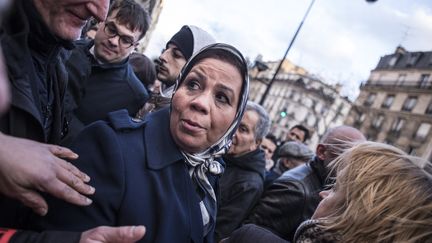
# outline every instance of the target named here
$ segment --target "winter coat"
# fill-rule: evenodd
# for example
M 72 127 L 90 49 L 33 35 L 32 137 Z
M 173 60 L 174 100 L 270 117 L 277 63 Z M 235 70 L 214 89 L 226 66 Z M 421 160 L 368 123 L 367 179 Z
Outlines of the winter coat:
M 321 219 L 316 219 L 314 220 L 308 220 L 302 223 L 298 228 L 295 233 L 294 240 L 293 242 L 298 243 L 328 243 L 343 242 L 340 234 L 336 232 L 332 232 L 324 229 L 319 225 L 325 222 Z
M 289 242 L 279 237 L 267 229 L 253 224 L 246 224 L 241 227 L 233 232 L 223 243 L 252 243 L 250 242 L 257 243 L 289 243 Z
M 90 48 L 94 46 L 94 41 L 85 40 L 76 42 L 77 48 L 73 50 L 71 55 L 67 63 L 67 68 L 69 75 L 68 95 L 67 100 L 70 108 L 69 112 L 72 112 L 71 130 L 68 140 L 72 141 L 84 127 L 97 120 L 104 120 L 110 112 L 122 109 L 127 109 L 130 116 L 134 116 L 149 98 L 147 91 L 142 83 L 135 75 L 132 68 L 129 64 L 128 58 L 118 63 L 99 63 L 90 52 Z
M 47 215 L 43 217 L 34 215 L 26 221 L 26 227 L 37 230 L 58 230 L 83 231 L 101 225 L 119 226 L 124 225 L 144 225 L 146 229 L 146 234 L 140 242 L 189 242 L 213 242 L 214 226 L 206 237 L 203 236 L 203 222 L 199 202 L 201 201 L 189 174 L 189 168 L 184 161 L 183 156 L 171 137 L 169 125 L 169 109 L 163 109 L 153 113 L 143 122 L 129 118 L 126 109 L 111 113 L 108 122 L 102 121 L 95 122 L 86 128 L 78 137 L 79 141 L 71 148 L 81 156 L 73 163 L 81 170 L 91 177 L 90 185 L 96 188 L 95 194 L 89 197 L 94 201 L 90 206 L 83 207 L 72 205 L 52 197 L 47 197 L 47 201 L 50 208 Z M 208 173 L 209 181 L 218 193 L 216 186 L 218 178 Z
M 0 131 L 6 134 L 42 142 L 57 144 L 67 131 L 67 125 L 64 116 L 64 98 L 67 82 L 67 73 L 64 67 L 64 60 L 68 55 L 68 49 L 73 48 L 73 44 L 59 39 L 52 34 L 44 23 L 40 15 L 31 1 L 23 0 L 15 0 L 9 16 L 1 23 L 1 43 L 10 82 L 12 101 L 9 111 L 0 117 Z
M 224 157 L 224 161 L 227 167 L 220 181 L 221 197 L 217 218 L 216 229 L 216 238 L 219 240 L 228 236 L 236 229 L 241 226 L 242 223 L 256 203 L 259 199 L 263 191 L 263 185 L 265 170 L 265 154 L 260 148 L 244 155 L 237 157 L 233 157 L 228 155 Z
M 273 182 L 266 190 L 254 209 L 246 222 L 256 224 L 268 228 L 282 237 L 287 240 L 292 241 L 295 232 L 298 226 L 304 221 L 310 218 L 313 214 L 321 199 L 319 194 L 329 182 L 326 179 L 328 175 L 328 171 L 325 167 L 322 161 L 315 157 L 312 161 L 287 171 L 280 177 Z

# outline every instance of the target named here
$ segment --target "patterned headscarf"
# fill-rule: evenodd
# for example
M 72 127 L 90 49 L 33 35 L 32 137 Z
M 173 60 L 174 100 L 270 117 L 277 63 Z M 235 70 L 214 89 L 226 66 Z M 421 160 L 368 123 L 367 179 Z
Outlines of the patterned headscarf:
M 207 178 L 207 172 L 217 175 L 223 173 L 223 168 L 219 162 L 215 161 L 215 158 L 220 157 L 227 152 L 232 142 L 232 138 L 243 116 L 247 102 L 249 90 L 249 81 L 247 69 L 247 64 L 241 53 L 235 48 L 229 45 L 220 43 L 216 43 L 205 47 L 190 58 L 183 68 L 177 79 L 174 89 L 173 98 L 178 88 L 192 68 L 195 65 L 204 58 L 211 58 L 211 53 L 215 51 L 223 52 L 241 64 L 242 85 L 238 107 L 234 120 L 223 136 L 211 146 L 202 152 L 193 154 L 183 151 L 182 152 L 185 157 L 185 161 L 189 166 L 192 180 L 200 190 L 211 197 L 204 196 L 204 200 L 200 202 L 200 204 L 203 219 L 204 231 L 205 236 L 215 222 L 216 206 L 216 197 L 213 189 Z M 203 55 L 208 53 L 208 55 Z

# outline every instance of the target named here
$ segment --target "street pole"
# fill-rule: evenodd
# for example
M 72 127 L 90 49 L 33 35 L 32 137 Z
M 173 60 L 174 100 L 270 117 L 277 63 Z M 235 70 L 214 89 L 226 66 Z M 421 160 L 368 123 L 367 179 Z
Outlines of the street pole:
M 313 5 L 315 1 L 316 0 L 312 0 L 303 18 L 294 35 L 285 53 L 276 70 L 271 80 L 267 86 L 265 91 L 259 103 L 262 107 L 268 94 L 280 69 L 282 64 L 286 57 L 296 38 L 303 24 L 309 13 L 311 8 Z

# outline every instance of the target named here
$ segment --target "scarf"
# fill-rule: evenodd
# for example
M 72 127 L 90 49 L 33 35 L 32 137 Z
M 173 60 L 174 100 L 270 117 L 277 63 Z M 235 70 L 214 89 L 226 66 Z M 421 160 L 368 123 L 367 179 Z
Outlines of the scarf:
M 243 82 L 239 104 L 234 120 L 226 132 L 218 141 L 203 152 L 194 154 L 182 151 L 185 159 L 185 163 L 189 166 L 191 179 L 197 189 L 197 192 L 200 197 L 200 207 L 203 220 L 204 232 L 204 236 L 208 234 L 215 224 L 216 220 L 216 195 L 208 179 L 207 174 L 220 175 L 223 173 L 223 166 L 214 159 L 220 157 L 227 152 L 232 142 L 232 138 L 241 120 L 247 103 L 249 88 L 249 80 L 247 70 L 247 64 L 241 53 L 235 48 L 229 45 L 220 43 L 216 43 L 205 47 L 190 58 L 183 68 L 177 80 L 173 90 L 173 96 L 183 80 L 195 64 L 197 64 L 201 59 L 202 54 L 216 50 L 225 52 L 234 59 L 237 59 L 242 65 L 242 74 Z

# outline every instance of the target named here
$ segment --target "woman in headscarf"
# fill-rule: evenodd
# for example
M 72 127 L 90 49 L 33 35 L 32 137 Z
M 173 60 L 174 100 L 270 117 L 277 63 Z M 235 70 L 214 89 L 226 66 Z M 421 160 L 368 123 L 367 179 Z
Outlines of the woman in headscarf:
M 92 205 L 83 208 L 69 205 L 53 198 L 48 199 L 50 208 L 46 217 L 33 216 L 26 228 L 41 230 L 72 230 L 81 231 L 100 225 L 144 225 L 147 231 L 141 242 L 212 242 L 215 224 L 217 195 L 218 195 L 217 181 L 223 170 L 223 162 L 218 158 L 228 150 L 239 122 L 243 114 L 247 100 L 249 85 L 246 62 L 240 52 L 233 47 L 225 44 L 214 44 L 204 48 L 190 59 L 184 67 L 177 80 L 171 106 L 150 114 L 144 122 L 130 118 L 124 110 L 111 113 L 108 122 L 96 122 L 82 132 L 73 149 L 81 157 L 73 163 L 92 178 L 90 184 L 96 188 Z

